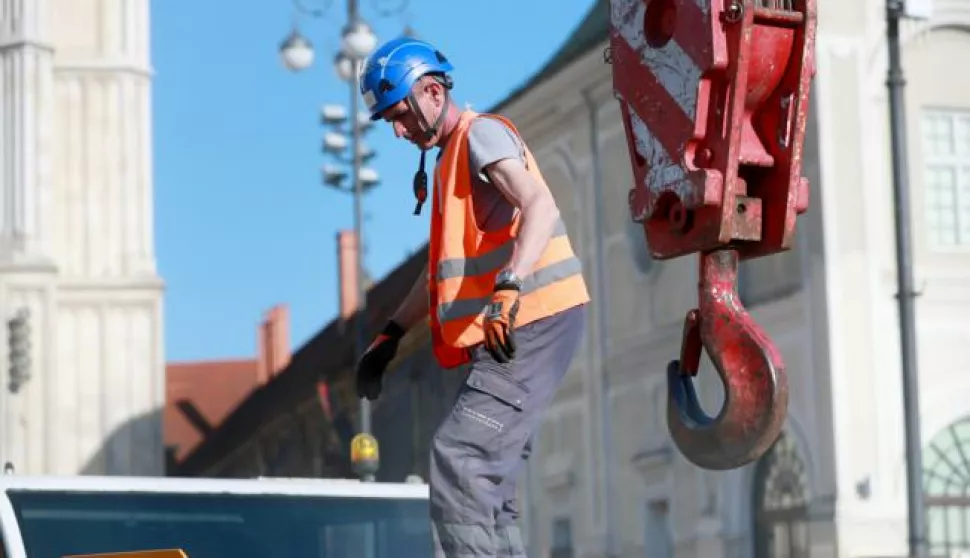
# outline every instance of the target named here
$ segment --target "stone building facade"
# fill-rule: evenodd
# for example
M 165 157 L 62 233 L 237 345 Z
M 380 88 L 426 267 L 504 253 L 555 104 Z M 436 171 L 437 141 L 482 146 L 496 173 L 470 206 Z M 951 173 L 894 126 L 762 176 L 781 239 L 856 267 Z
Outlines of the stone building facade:
M 162 308 L 163 287 L 155 262 L 151 108 L 151 67 L 148 0 L 0 0 L 0 313 L 5 340 L 0 345 L 0 460 L 11 463 L 20 474 L 162 474 L 164 465 L 161 420 L 164 391 Z M 10 376 L 6 322 L 23 309 L 29 311 L 31 375 L 24 382 Z

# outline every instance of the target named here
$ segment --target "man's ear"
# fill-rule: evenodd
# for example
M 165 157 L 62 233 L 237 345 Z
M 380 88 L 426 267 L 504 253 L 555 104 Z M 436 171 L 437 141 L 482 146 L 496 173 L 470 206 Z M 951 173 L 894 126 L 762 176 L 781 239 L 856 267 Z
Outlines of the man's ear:
M 434 79 L 428 79 L 425 85 L 425 91 L 430 97 L 436 101 L 436 104 L 441 105 L 444 103 L 445 91 L 443 85 Z

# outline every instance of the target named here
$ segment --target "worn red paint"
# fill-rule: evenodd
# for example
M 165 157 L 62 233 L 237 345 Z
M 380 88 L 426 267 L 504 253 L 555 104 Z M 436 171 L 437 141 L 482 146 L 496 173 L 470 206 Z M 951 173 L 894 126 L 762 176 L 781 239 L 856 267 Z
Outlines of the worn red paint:
M 717 250 L 700 255 L 699 308 L 690 311 L 685 321 L 684 338 L 680 360 L 672 362 L 668 369 L 668 426 L 674 441 L 687 458 L 700 467 L 718 470 L 739 467 L 760 457 L 776 439 L 784 423 L 788 400 L 788 382 L 782 357 L 765 333 L 751 318 L 741 303 L 736 290 L 738 255 L 735 250 Z M 691 377 L 697 374 L 702 348 L 706 350 L 724 385 L 725 404 L 717 418 L 709 417 L 700 407 Z
M 631 47 L 616 29 L 620 23 L 614 19 L 611 43 L 615 91 L 621 102 L 636 183 L 629 196 L 634 220 L 642 222 L 650 251 L 656 259 L 667 259 L 724 245 L 735 240 L 752 241 L 737 245 L 742 259 L 784 251 L 791 247 L 797 215 L 807 210 L 807 183 L 801 175 L 803 141 L 807 119 L 809 87 L 814 72 L 815 0 L 805 0 L 797 12 L 757 7 L 754 0 L 741 1 L 740 19 L 734 23 L 727 21 L 726 2 L 711 1 L 705 26 L 697 25 L 703 15 L 694 0 L 665 0 L 674 4 L 679 20 L 674 38 L 699 68 L 701 77 L 697 83 L 681 83 L 675 89 L 696 91 L 695 120 L 685 125 L 682 112 L 671 109 L 666 96 L 657 93 L 656 78 L 642 64 L 644 54 Z M 651 165 L 637 153 L 631 115 L 644 121 L 657 141 L 686 172 L 687 192 L 683 183 L 647 184 Z M 671 222 L 670 211 L 679 203 L 690 213 L 692 226 L 685 228 Z M 737 197 L 746 195 L 761 200 L 761 212 L 740 212 Z M 635 18 L 642 11 L 614 9 L 615 17 Z M 705 34 L 692 34 L 700 27 Z M 625 0 L 612 1 L 625 6 Z
M 658 138 L 665 151 L 674 160 L 680 159 L 684 145 L 676 138 L 689 134 L 694 127 L 693 123 L 679 107 L 677 102 L 649 69 L 644 66 L 637 53 L 624 41 L 618 41 L 616 46 L 612 50 L 614 58 L 613 67 L 615 74 L 614 80 L 615 86 L 622 88 L 631 101 L 643 106 L 644 110 L 639 115 L 646 125 L 652 129 L 664 127 L 674 132 Z M 639 154 L 634 150 L 631 155 L 639 160 Z M 646 168 L 646 161 L 637 165 Z
M 706 10 L 694 0 L 648 0 L 644 11 L 632 0 L 612 0 L 611 47 L 615 91 L 623 113 L 635 183 L 630 193 L 630 207 L 634 220 L 641 222 L 652 257 L 662 260 L 699 252 L 701 261 L 700 304 L 685 321 L 684 353 L 671 367 L 668 419 L 672 437 L 684 456 L 700 466 L 712 469 L 736 468 L 758 458 L 778 436 L 787 411 L 788 391 L 784 363 L 771 340 L 746 312 L 735 291 L 738 261 L 770 255 L 792 248 L 797 217 L 808 208 L 808 182 L 802 175 L 802 154 L 814 61 L 816 0 L 796 0 L 787 11 L 763 0 L 711 0 Z M 692 383 L 702 347 L 707 351 L 725 385 L 726 404 L 717 418 L 706 417 L 698 406 Z M 668 39 L 675 40 L 700 72 L 667 72 L 661 81 L 643 61 L 656 55 Z M 661 145 L 682 170 L 683 178 L 660 184 L 656 170 L 638 151 L 637 142 Z M 684 101 L 684 91 L 697 94 L 693 120 L 685 124 L 683 111 L 671 109 L 670 97 Z M 631 49 L 629 29 L 642 24 L 648 46 Z M 656 91 L 662 82 L 668 91 Z M 643 23 L 633 20 L 645 13 Z

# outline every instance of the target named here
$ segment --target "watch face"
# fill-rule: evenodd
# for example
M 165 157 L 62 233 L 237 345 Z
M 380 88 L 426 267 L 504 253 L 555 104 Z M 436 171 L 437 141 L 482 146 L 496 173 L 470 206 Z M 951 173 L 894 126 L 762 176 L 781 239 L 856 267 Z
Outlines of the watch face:
M 518 279 L 513 272 L 508 270 L 504 270 L 498 274 L 497 281 L 500 282 L 512 282 L 517 283 Z

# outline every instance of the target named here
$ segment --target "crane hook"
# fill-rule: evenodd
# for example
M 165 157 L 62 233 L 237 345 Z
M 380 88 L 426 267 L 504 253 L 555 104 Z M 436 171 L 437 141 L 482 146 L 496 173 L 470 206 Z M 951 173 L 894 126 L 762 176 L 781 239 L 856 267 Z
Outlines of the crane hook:
M 788 383 L 782 357 L 770 339 L 746 311 L 737 292 L 738 251 L 728 248 L 700 253 L 699 307 L 686 315 L 680 359 L 669 362 L 667 370 L 668 388 L 667 420 L 670 434 L 679 451 L 694 464 L 705 469 L 724 470 L 743 466 L 759 458 L 778 438 L 787 413 Z M 716 417 L 708 416 L 700 406 L 692 378 L 697 374 L 703 345 L 724 385 L 724 405 Z

